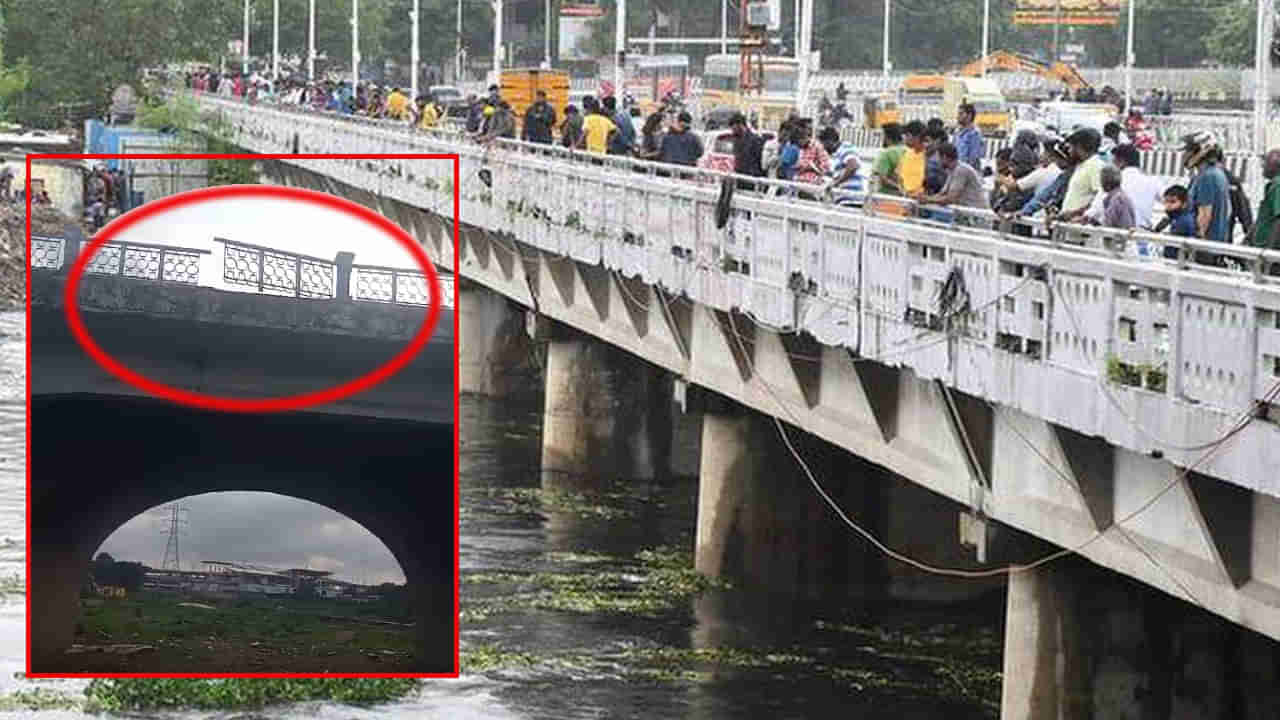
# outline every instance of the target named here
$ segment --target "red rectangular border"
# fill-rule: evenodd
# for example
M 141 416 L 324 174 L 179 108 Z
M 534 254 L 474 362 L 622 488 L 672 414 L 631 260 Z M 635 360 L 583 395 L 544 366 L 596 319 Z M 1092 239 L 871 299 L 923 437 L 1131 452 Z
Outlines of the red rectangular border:
M 26 378 L 25 389 L 26 411 L 26 515 L 30 519 L 31 487 L 31 424 L 30 411 L 31 389 L 30 306 L 31 260 L 31 182 L 33 161 L 45 159 L 77 160 L 112 159 L 175 159 L 184 160 L 235 159 L 260 160 L 264 159 L 441 160 L 453 160 L 453 232 L 454 248 L 453 267 L 455 286 L 453 369 L 454 439 L 453 447 L 454 483 L 454 669 L 452 673 L 166 673 L 31 673 L 30 585 L 31 542 L 29 522 L 26 528 L 26 585 L 27 611 L 26 615 L 25 676 L 32 678 L 285 678 L 458 678 L 460 673 L 459 536 L 460 508 L 459 455 L 459 314 L 457 310 L 459 263 L 460 162 L 458 154 L 168 154 L 86 154 L 64 153 L 60 154 L 28 154 L 25 161 L 26 261 Z

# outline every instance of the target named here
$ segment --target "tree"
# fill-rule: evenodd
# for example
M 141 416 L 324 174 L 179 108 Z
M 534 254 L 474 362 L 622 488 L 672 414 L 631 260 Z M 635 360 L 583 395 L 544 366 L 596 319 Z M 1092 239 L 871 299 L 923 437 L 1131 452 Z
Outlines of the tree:
M 136 592 L 142 588 L 147 568 L 138 562 L 117 562 L 108 553 L 101 553 L 94 559 L 91 569 L 91 576 L 98 585 L 105 586 L 123 587 L 126 591 L 131 593 Z

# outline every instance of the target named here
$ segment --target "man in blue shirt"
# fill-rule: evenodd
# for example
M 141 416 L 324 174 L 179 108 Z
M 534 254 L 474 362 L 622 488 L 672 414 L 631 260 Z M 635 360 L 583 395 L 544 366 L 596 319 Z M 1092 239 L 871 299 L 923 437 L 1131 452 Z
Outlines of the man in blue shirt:
M 601 99 L 606 114 L 614 123 L 618 129 L 608 149 L 609 154 L 620 155 L 631 155 L 635 140 L 635 130 L 630 117 L 627 112 L 618 110 L 615 97 L 611 95 Z
M 1216 242 L 1229 242 L 1229 234 L 1233 218 L 1229 184 L 1225 173 L 1217 161 L 1217 139 L 1211 132 L 1199 131 L 1183 137 L 1183 158 L 1185 167 L 1196 170 L 1189 191 L 1189 206 L 1196 223 L 1196 234 L 1199 238 Z
M 981 175 L 982 169 L 982 164 L 985 154 L 985 140 L 974 124 L 976 113 L 975 107 L 969 103 L 960 105 L 957 116 L 958 129 L 955 134 L 953 142 L 957 149 L 960 161 L 969 165 Z

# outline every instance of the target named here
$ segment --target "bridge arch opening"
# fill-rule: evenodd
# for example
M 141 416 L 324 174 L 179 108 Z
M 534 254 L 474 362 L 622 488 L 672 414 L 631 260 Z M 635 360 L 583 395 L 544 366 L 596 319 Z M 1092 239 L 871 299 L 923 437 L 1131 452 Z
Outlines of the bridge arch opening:
M 317 413 L 242 415 L 198 411 L 153 399 L 82 394 L 32 396 L 31 404 L 30 609 L 30 659 L 32 672 L 82 672 L 81 653 L 69 652 L 74 644 L 99 644 L 93 640 L 78 640 L 74 631 L 90 627 L 80 593 L 99 550 L 111 551 L 111 537 L 135 518 L 157 507 L 213 493 L 285 496 L 321 506 L 371 534 L 403 575 L 411 656 L 367 653 L 360 668 L 310 667 L 296 671 L 451 672 L 454 666 L 456 635 L 454 520 L 456 507 L 451 427 L 447 425 Z M 271 671 L 266 664 L 258 667 L 168 667 L 167 672 Z M 235 563 L 236 557 L 208 558 Z M 161 549 L 166 538 L 154 534 Z
M 412 670 L 413 637 L 405 574 L 391 550 L 363 525 L 331 508 L 299 498 L 267 492 L 223 491 L 179 498 L 136 515 L 112 531 L 94 553 L 80 593 L 82 612 L 76 627 L 77 661 L 83 670 L 164 672 L 179 668 L 192 671 L 376 672 L 394 669 Z

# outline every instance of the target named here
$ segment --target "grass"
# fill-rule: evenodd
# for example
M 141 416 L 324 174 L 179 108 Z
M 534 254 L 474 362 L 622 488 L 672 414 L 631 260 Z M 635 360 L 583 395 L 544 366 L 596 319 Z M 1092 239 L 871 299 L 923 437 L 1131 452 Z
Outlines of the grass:
M 77 641 L 85 645 L 128 643 L 148 644 L 184 667 L 199 668 L 212 657 L 222 662 L 230 655 L 253 653 L 262 663 L 277 666 L 284 672 L 299 659 L 371 653 L 410 655 L 414 647 L 411 629 L 403 627 L 369 625 L 323 617 L 358 617 L 360 608 L 353 604 L 283 598 L 272 600 L 245 600 L 217 603 L 214 610 L 180 606 L 183 596 L 143 591 L 125 599 L 103 599 L 102 604 L 83 608 L 83 634 Z

